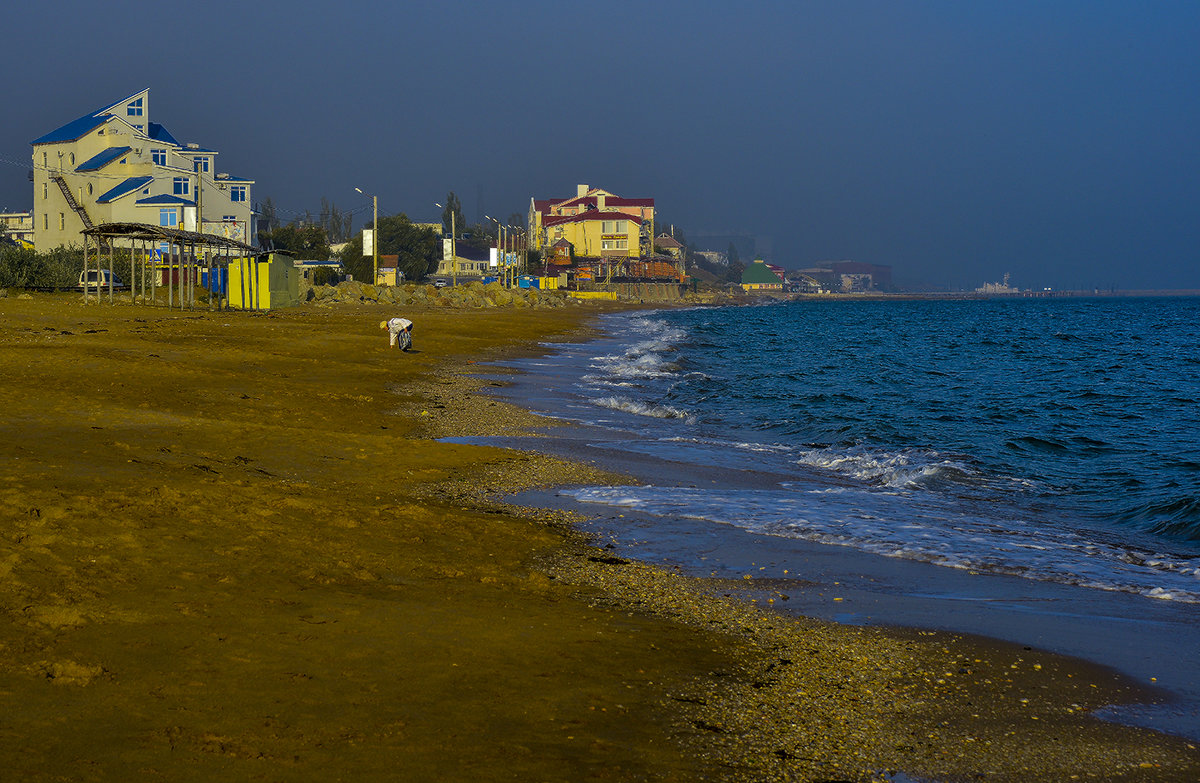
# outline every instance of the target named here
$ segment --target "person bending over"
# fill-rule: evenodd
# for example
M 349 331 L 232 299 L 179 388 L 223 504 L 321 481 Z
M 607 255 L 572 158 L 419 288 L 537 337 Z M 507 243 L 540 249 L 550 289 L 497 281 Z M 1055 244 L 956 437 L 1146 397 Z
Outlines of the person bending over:
M 389 346 L 395 346 L 406 352 L 410 350 L 412 346 L 411 334 L 413 327 L 413 322 L 404 318 L 396 317 L 380 323 L 380 328 L 388 330 L 389 334 Z

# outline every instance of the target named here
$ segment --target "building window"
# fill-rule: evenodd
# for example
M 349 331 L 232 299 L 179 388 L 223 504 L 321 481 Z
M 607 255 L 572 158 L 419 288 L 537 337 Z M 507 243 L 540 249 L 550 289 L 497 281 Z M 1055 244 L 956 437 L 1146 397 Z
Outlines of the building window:
M 184 196 L 189 195 L 190 191 L 190 180 L 185 177 L 177 177 L 173 179 L 173 192 L 175 195 Z
M 623 234 L 627 232 L 627 221 L 623 220 L 618 220 L 614 221 L 602 221 L 602 234 Z
M 163 166 L 167 165 L 167 149 L 152 149 L 151 152 L 152 160 L 154 164 Z
M 76 157 L 75 159 L 75 155 L 72 151 L 69 155 L 69 162 L 71 166 L 75 165 Z
M 143 98 L 139 98 L 127 105 L 127 116 L 142 116 L 144 112 L 143 105 Z
M 178 216 L 177 211 L 173 208 L 160 208 L 160 226 L 171 228 L 175 228 L 178 223 Z
M 224 221 L 228 221 L 232 222 L 237 220 L 237 217 L 234 215 L 223 215 L 222 220 Z
M 48 197 L 48 185 L 47 183 L 43 183 L 43 189 L 42 187 L 43 195 L 43 199 L 47 199 Z
M 47 167 L 48 166 L 48 162 L 47 153 L 43 151 L 43 167 Z
M 88 182 L 87 187 L 87 193 L 89 196 L 93 194 L 93 184 Z
M 194 159 L 194 170 L 198 172 L 209 173 L 209 159 L 206 157 L 199 157 Z
M 246 186 L 230 186 L 230 198 L 232 202 L 246 202 Z
M 602 239 L 602 250 L 628 250 L 628 241 L 625 239 Z
M 49 217 L 48 213 L 43 213 L 43 228 L 48 230 L 49 226 Z
M 59 230 L 65 230 L 65 214 L 60 212 L 59 215 Z

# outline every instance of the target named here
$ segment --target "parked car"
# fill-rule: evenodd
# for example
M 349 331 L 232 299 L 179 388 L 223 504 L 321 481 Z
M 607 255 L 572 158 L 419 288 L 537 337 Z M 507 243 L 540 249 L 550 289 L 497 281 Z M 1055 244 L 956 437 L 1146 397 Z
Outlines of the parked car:
M 433 284 L 436 288 L 440 288 L 447 287 L 449 283 L 444 279 L 436 279 Z
M 112 288 L 116 290 L 122 290 L 126 287 L 119 277 L 106 270 L 96 270 L 92 269 L 81 272 L 76 290 L 85 291 L 107 290 L 110 285 L 110 274 Z

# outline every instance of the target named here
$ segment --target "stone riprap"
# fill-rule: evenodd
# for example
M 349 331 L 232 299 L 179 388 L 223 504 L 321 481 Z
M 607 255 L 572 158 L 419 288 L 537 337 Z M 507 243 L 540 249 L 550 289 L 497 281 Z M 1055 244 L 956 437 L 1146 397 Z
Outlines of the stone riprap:
M 356 281 L 345 281 L 335 286 L 317 286 L 309 289 L 303 297 L 309 305 L 324 306 L 351 303 L 379 303 L 413 306 L 464 308 L 515 307 L 558 307 L 580 303 L 562 291 L 531 288 L 506 288 L 498 283 L 473 282 L 440 288 L 430 285 L 411 284 L 399 286 L 376 286 Z

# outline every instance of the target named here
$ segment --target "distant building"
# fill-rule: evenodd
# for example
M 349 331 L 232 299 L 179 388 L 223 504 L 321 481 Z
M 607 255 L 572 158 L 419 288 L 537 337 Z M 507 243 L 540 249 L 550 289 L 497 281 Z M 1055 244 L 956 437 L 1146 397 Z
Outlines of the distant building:
M 654 244 L 656 251 L 660 251 L 678 260 L 682 258 L 684 246 L 672 237 L 666 234 L 662 234 L 654 238 Z
M 217 151 L 180 142 L 161 125 L 153 122 L 148 88 L 76 119 L 32 141 L 33 150 L 34 190 L 33 228 L 36 246 L 43 251 L 60 246 L 81 246 L 80 231 L 93 225 L 118 222 L 140 223 L 216 234 L 253 245 L 256 236 L 251 194 L 253 180 L 217 172 Z
M 572 256 L 582 259 L 607 259 L 638 258 L 648 251 L 654 227 L 654 200 L 649 198 L 622 198 L 608 191 L 579 184 L 575 197 L 564 199 L 531 199 L 529 214 L 529 234 L 532 239 L 531 247 L 549 255 L 548 251 L 560 240 L 566 240 L 571 246 Z
M 471 278 L 484 276 L 489 272 L 490 253 L 488 248 L 475 248 L 462 241 L 453 242 L 453 256 L 451 252 L 452 243 L 450 237 L 443 237 L 442 242 L 442 254 L 437 267 L 433 274 L 440 277 L 466 277 Z
M 829 267 L 837 275 L 868 280 L 867 289 L 884 291 L 892 289 L 892 271 L 891 266 L 852 261 L 833 262 Z
M 728 253 L 724 251 L 696 251 L 694 255 L 702 257 L 711 265 L 718 265 L 727 267 L 729 263 Z
M 784 283 L 782 278 L 760 259 L 748 265 L 743 271 L 741 281 L 741 286 L 745 292 L 783 291 Z
M 824 262 L 816 267 L 805 268 L 788 274 L 797 290 L 808 292 L 860 293 L 874 291 L 893 291 L 891 270 L 890 266 L 851 261 Z
M 13 241 L 31 246 L 34 244 L 33 218 L 33 212 L 14 212 L 10 213 L 0 213 L 0 233 Z

